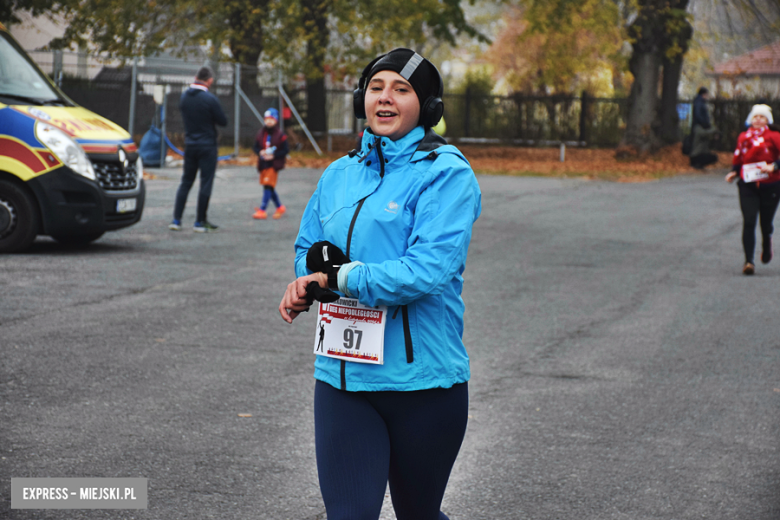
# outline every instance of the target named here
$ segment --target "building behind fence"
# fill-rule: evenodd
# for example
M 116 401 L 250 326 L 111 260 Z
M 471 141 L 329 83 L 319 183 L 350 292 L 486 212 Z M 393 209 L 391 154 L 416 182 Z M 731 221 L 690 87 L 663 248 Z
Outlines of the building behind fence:
M 564 142 L 577 146 L 614 147 L 619 144 L 625 127 L 627 100 L 623 98 L 593 98 L 584 93 L 580 96 L 478 95 L 468 92 L 461 94 L 444 94 L 447 138 L 469 142 L 502 142 L 526 145 L 541 145 Z M 114 60 L 99 59 L 80 53 L 30 51 L 31 56 L 61 87 L 64 92 L 77 103 L 111 120 L 125 128 L 132 128 L 137 141 L 149 127 L 159 121 L 160 109 L 153 97 L 155 85 L 163 85 L 167 91 L 167 133 L 175 144 L 183 142 L 183 128 L 178 103 L 182 91 L 187 88 L 202 63 L 169 58 L 146 58 L 137 66 L 135 111 L 130 113 L 133 84 L 132 65 Z M 236 66 L 221 62 L 215 69 L 216 85 L 212 90 L 218 97 L 229 120 L 228 127 L 220 129 L 220 144 L 227 147 L 237 142 L 244 147 L 251 147 L 261 123 L 245 101 L 240 101 L 238 135 L 235 126 L 235 96 Z M 715 148 L 726 151 L 732 150 L 738 135 L 744 128 L 744 120 L 755 100 L 739 99 L 733 100 L 715 99 L 710 101 L 715 124 L 723 133 Z M 328 135 L 355 136 L 362 128 L 362 123 L 354 118 L 352 110 L 352 90 L 339 89 L 326 92 Z M 280 108 L 279 82 L 265 78 L 251 88 L 244 86 L 244 94 L 261 114 L 268 107 Z M 306 119 L 306 94 L 303 85 L 289 85 L 285 87 L 298 112 Z M 689 131 L 691 122 L 691 100 L 678 103 L 681 137 Z M 297 121 L 285 120 L 295 142 L 305 143 Z M 780 115 L 780 100 L 770 100 L 774 113 Z M 242 67 L 240 74 L 244 76 L 254 71 Z

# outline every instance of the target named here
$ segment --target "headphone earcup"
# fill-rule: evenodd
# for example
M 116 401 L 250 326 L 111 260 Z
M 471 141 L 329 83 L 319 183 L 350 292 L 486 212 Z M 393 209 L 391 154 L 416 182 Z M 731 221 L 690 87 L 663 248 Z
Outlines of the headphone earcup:
M 422 108 L 420 120 L 421 124 L 426 128 L 434 127 L 442 118 L 444 110 L 444 105 L 442 99 L 439 97 L 434 97 L 430 96 L 425 102 Z
M 364 96 L 365 96 L 364 89 L 358 88 L 353 91 L 353 109 L 356 119 L 366 119 Z

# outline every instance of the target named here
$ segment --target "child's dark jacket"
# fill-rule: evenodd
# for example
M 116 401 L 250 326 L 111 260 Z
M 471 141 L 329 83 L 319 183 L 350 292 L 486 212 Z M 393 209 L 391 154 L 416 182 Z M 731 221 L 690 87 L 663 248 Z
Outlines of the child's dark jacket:
M 270 134 L 270 145 L 276 148 L 274 152 L 274 159 L 271 161 L 266 161 L 259 157 L 257 167 L 258 171 L 272 167 L 278 171 L 284 168 L 287 155 L 289 151 L 288 143 L 286 134 L 281 131 L 277 125 L 270 129 L 264 127 L 258 132 L 253 149 L 256 154 L 258 154 L 267 147 L 266 144 Z

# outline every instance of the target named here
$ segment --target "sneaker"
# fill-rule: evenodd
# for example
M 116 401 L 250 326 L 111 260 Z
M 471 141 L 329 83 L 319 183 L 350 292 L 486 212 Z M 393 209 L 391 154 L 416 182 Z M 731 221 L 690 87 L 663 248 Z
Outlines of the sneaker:
M 749 262 L 746 262 L 743 267 L 742 271 L 744 275 L 753 275 L 755 271 L 755 265 Z
M 182 227 L 181 226 L 181 221 L 176 219 L 175 219 L 169 224 L 168 228 L 171 230 L 176 231 L 181 231 Z
M 275 219 L 279 219 L 286 211 L 286 206 L 282 205 L 283 206 L 278 207 L 276 211 L 273 215 L 274 220 Z
M 194 232 L 198 232 L 202 233 L 209 232 L 215 232 L 219 227 L 207 221 L 203 222 L 195 222 L 193 229 Z
M 256 219 L 266 219 L 267 215 L 266 211 L 259 208 L 255 208 L 255 213 L 253 214 L 253 218 Z
M 770 263 L 773 257 L 772 242 L 771 236 L 766 238 L 763 242 L 763 246 L 762 251 L 761 260 L 764 265 Z

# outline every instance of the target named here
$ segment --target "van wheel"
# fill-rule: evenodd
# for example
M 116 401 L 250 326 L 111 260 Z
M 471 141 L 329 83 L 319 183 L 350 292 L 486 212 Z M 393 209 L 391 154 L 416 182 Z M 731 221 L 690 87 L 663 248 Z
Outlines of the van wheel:
M 39 217 L 35 200 L 20 187 L 6 180 L 0 180 L 0 253 L 16 253 L 28 248 L 35 238 L 39 227 Z
M 95 232 L 90 234 L 78 235 L 52 235 L 52 238 L 63 245 L 72 246 L 84 246 L 100 238 L 105 233 L 101 231 L 102 232 Z

